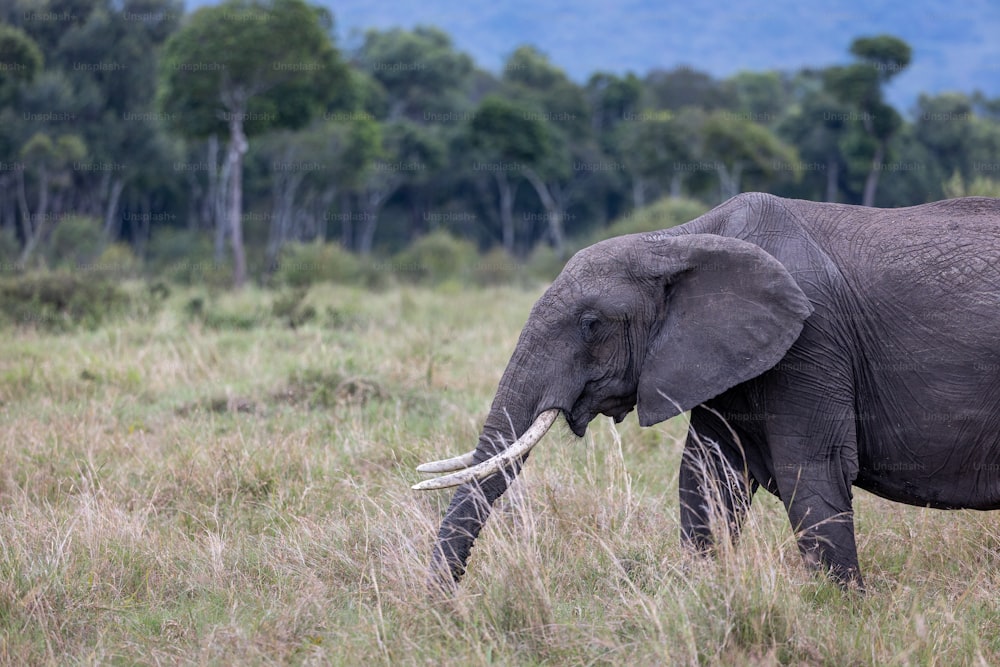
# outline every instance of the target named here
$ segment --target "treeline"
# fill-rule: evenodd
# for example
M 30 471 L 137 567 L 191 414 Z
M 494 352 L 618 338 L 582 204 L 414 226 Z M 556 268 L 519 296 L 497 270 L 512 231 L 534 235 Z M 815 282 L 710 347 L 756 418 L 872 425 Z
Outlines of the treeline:
M 368 31 L 358 47 L 347 51 L 335 42 L 334 16 L 301 0 L 233 0 L 185 14 L 180 0 L 9 0 L 0 6 L 0 260 L 5 271 L 94 265 L 185 280 L 268 280 L 293 256 L 343 263 L 414 256 L 448 241 L 521 262 L 535 254 L 559 260 L 580 244 L 606 233 L 610 223 L 663 197 L 697 200 L 707 207 L 745 190 L 864 205 L 903 206 L 966 193 L 1000 194 L 1000 100 L 972 91 L 921 96 L 905 115 L 885 101 L 884 88 L 911 63 L 910 45 L 891 36 L 858 37 L 839 66 L 787 72 L 743 72 L 722 81 L 690 67 L 620 75 L 597 71 L 581 86 L 544 55 L 544 45 L 515 47 L 498 73 L 484 71 L 440 29 Z

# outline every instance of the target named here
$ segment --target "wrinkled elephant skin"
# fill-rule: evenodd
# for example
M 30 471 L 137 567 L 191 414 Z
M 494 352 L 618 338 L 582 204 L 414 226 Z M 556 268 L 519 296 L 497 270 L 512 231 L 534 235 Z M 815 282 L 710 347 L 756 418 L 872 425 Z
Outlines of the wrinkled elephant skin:
M 621 419 L 634 408 L 643 427 L 691 410 L 690 428 L 680 467 L 680 507 L 683 542 L 701 551 L 710 551 L 720 529 L 735 537 L 753 495 L 760 486 L 782 499 L 806 562 L 823 569 L 844 586 L 862 588 L 853 523 L 852 486 L 891 500 L 936 508 L 1000 509 L 1000 199 L 966 198 L 895 210 L 783 199 L 747 192 L 680 227 L 610 239 L 578 252 L 533 308 L 501 381 L 475 450 L 461 460 L 479 464 L 504 450 L 546 410 L 558 409 L 578 436 L 598 413 Z M 464 573 L 470 550 L 493 504 L 520 468 L 526 454 L 498 471 L 460 486 L 441 525 L 433 555 L 432 582 L 451 588 Z

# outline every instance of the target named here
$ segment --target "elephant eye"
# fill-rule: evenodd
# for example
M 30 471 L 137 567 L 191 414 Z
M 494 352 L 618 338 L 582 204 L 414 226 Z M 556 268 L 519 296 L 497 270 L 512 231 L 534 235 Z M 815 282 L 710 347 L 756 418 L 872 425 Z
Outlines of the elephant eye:
M 592 314 L 581 316 L 580 325 L 581 332 L 585 340 L 590 341 L 595 337 L 601 325 L 601 321 L 600 318 Z

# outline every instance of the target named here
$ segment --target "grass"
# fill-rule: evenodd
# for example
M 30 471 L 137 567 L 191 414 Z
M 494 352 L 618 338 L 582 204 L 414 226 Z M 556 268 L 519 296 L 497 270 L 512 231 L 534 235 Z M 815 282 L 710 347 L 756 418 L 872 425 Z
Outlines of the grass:
M 804 570 L 779 502 L 758 494 L 740 545 L 707 563 L 680 550 L 675 486 L 684 420 L 640 430 L 632 417 L 617 427 L 599 418 L 582 441 L 558 425 L 537 449 L 520 480 L 501 501 L 473 551 L 470 570 L 455 600 L 428 600 L 423 582 L 432 540 L 450 493 L 410 491 L 417 463 L 469 450 L 535 293 L 513 289 L 364 291 L 316 285 L 306 296 L 317 315 L 293 328 L 271 311 L 275 294 L 250 291 L 235 297 L 176 292 L 151 316 L 58 335 L 8 329 L 0 340 L 0 661 L 12 664 L 836 664 L 995 664 L 1000 661 L 1000 523 L 995 513 L 922 511 L 856 492 L 860 553 L 871 595 L 859 598 Z M 191 299 L 202 299 L 202 316 L 191 316 Z

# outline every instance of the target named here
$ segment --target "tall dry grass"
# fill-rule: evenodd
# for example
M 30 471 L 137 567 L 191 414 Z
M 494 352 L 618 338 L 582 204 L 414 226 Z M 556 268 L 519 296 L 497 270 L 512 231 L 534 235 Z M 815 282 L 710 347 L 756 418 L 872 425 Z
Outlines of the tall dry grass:
M 205 307 L 243 317 L 233 329 L 185 315 L 191 294 L 176 294 L 156 316 L 58 336 L 22 330 L 0 338 L 0 660 L 8 664 L 891 664 L 996 664 L 1000 659 L 997 514 L 910 509 L 857 493 L 858 546 L 871 595 L 849 595 L 803 569 L 780 503 L 761 493 L 754 500 L 740 544 L 708 562 L 680 549 L 675 477 L 685 430 L 681 421 L 641 430 L 631 418 L 619 426 L 598 419 L 582 441 L 559 425 L 536 450 L 523 475 L 500 502 L 474 549 L 467 577 L 453 600 L 430 599 L 424 586 L 428 554 L 449 493 L 412 493 L 416 463 L 469 449 L 535 293 L 504 289 L 435 292 L 410 289 L 376 293 L 317 286 L 307 295 L 318 316 L 293 330 L 269 315 L 270 293 L 213 298 Z

